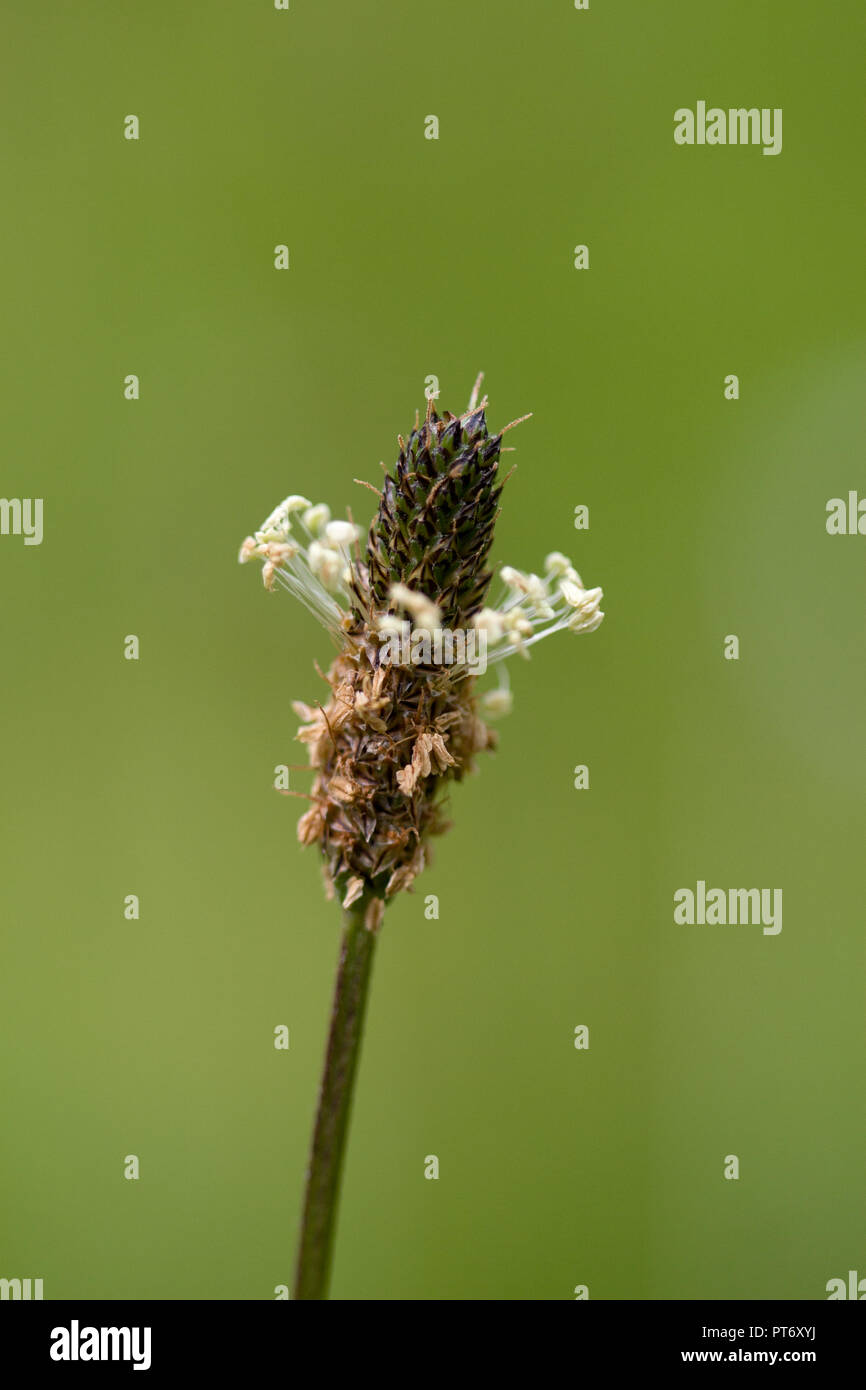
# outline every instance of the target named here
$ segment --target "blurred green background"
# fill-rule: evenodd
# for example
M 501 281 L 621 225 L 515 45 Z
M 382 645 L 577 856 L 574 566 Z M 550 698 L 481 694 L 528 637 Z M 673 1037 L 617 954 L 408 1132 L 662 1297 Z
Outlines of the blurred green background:
M 739 0 L 723 5 L 452 0 L 424 3 L 159 3 L 5 7 L 4 496 L 44 497 L 44 544 L 0 537 L 4 658 L 1 1276 L 44 1278 L 46 1298 L 268 1299 L 289 1281 L 338 944 L 339 913 L 323 899 L 315 855 L 294 843 L 300 804 L 273 792 L 274 765 L 303 760 L 290 701 L 316 697 L 329 640 L 304 611 L 235 563 L 239 541 L 294 490 L 368 521 L 371 499 L 351 479 L 376 479 L 436 373 L 443 407 L 459 411 L 483 368 L 494 428 L 524 412 L 494 557 L 528 570 L 559 548 L 605 593 L 606 623 L 593 637 L 556 637 L 511 669 L 516 702 L 496 755 L 451 796 L 455 829 L 438 844 L 434 866 L 390 911 L 380 943 L 351 1136 L 332 1293 L 344 1299 L 569 1299 L 585 1283 L 591 1299 L 824 1298 L 827 1279 L 866 1268 L 864 1207 L 864 538 L 826 535 L 825 501 L 863 488 L 862 5 Z M 697 103 L 784 108 L 784 150 L 675 147 L 673 112 Z M 674 926 L 673 892 L 702 878 L 711 885 L 784 888 L 784 930 Z M 740 662 L 722 659 L 727 633 L 740 636 Z M 740 375 L 740 400 L 723 399 L 725 374 Z M 573 530 L 575 504 L 590 506 L 590 530 Z M 590 766 L 590 790 L 573 790 L 575 764 Z M 126 374 L 140 375 L 141 400 L 124 400 Z M 291 270 L 273 269 L 276 244 L 290 246 Z M 139 142 L 122 138 L 125 115 L 140 117 Z M 290 1051 L 273 1049 L 275 1025 L 290 1027 Z M 725 1154 L 739 1156 L 740 1180 L 723 1179 Z M 590 269 L 573 269 L 575 244 L 589 245 Z M 575 1025 L 590 1026 L 590 1050 L 574 1050 Z M 129 893 L 141 895 L 140 921 L 123 918 Z M 122 1177 L 128 1153 L 139 1155 L 140 1181 Z M 441 1179 L 424 1180 L 424 1156 L 436 1153 Z M 439 921 L 423 917 L 428 893 L 440 896 Z M 440 140 L 424 139 L 426 115 L 439 116 Z M 134 632 L 141 660 L 122 659 Z

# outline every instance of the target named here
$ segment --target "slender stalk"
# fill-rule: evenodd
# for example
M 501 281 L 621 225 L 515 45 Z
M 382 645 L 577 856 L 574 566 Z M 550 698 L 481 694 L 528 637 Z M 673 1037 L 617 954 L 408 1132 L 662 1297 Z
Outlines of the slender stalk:
M 344 927 L 327 1050 L 309 1164 L 293 1299 L 324 1300 L 327 1296 L 341 1173 L 376 938 L 376 934 L 364 927 L 364 900 L 344 912 Z

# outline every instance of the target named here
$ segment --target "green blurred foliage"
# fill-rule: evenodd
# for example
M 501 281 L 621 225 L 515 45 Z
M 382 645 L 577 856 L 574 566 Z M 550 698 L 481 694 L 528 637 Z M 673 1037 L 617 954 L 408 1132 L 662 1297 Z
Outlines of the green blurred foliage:
M 496 755 L 451 796 L 454 826 L 416 892 L 393 906 L 380 944 L 346 1174 L 332 1295 L 352 1299 L 568 1299 L 585 1282 L 592 1298 L 823 1298 L 826 1280 L 866 1261 L 861 1183 L 863 1144 L 863 539 L 826 536 L 824 503 L 859 484 L 863 363 L 861 5 L 789 3 L 520 3 L 250 3 L 99 3 L 7 7 L 3 103 L 6 131 L 4 495 L 44 497 L 44 545 L 0 538 L 4 678 L 3 1227 L 0 1275 L 44 1277 L 46 1298 L 266 1299 L 291 1276 L 303 1177 L 336 958 L 340 915 L 323 899 L 315 857 L 294 844 L 298 804 L 272 791 L 274 765 L 301 760 L 291 700 L 315 698 L 329 641 L 308 615 L 234 563 L 239 542 L 287 492 L 299 491 L 367 521 L 371 499 L 352 478 L 376 480 L 435 372 L 446 408 L 461 409 L 482 367 L 495 427 L 524 412 L 494 555 L 527 570 L 559 548 L 605 593 L 606 622 L 593 637 L 551 639 L 512 673 L 516 702 Z M 784 152 L 675 147 L 673 110 L 696 102 L 784 108 Z M 674 926 L 672 892 L 701 878 L 718 885 L 784 888 L 784 930 Z M 123 377 L 140 374 L 141 400 L 123 400 Z M 273 270 L 273 246 L 290 245 L 291 270 Z M 141 920 L 123 920 L 126 894 L 141 895 Z M 590 531 L 573 531 L 575 504 L 590 506 Z M 122 659 L 125 634 L 140 636 L 139 662 Z M 740 662 L 722 660 L 723 638 L 740 637 Z M 140 141 L 121 138 L 126 114 L 140 116 Z M 125 1154 L 140 1156 L 140 1181 L 123 1180 Z M 722 398 L 728 372 L 741 377 L 740 401 Z M 573 790 L 575 764 L 590 766 L 590 790 Z M 590 270 L 574 271 L 575 244 L 590 246 Z M 740 1181 L 722 1178 L 727 1153 L 740 1156 Z M 288 1053 L 272 1048 L 278 1023 L 292 1030 Z M 423 139 L 426 114 L 440 116 L 440 140 Z M 428 1153 L 440 1156 L 439 1182 L 422 1177 Z M 579 1023 L 590 1026 L 589 1051 L 572 1047 Z M 423 917 L 428 893 L 440 897 L 439 921 Z

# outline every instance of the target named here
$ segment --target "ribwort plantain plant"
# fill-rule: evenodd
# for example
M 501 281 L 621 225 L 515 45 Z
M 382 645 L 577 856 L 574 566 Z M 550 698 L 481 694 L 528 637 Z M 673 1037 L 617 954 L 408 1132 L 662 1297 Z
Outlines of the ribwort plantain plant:
M 261 559 L 266 589 L 282 587 L 306 605 L 331 634 L 339 651 L 326 677 L 329 694 L 325 704 L 295 703 L 313 775 L 309 806 L 297 826 L 302 845 L 318 845 L 328 896 L 339 898 L 345 919 L 331 1023 L 308 1172 L 294 1293 L 295 1299 L 326 1299 L 343 1156 L 374 951 L 387 902 L 409 888 L 428 860 L 430 838 L 446 830 L 442 804 L 445 785 L 472 770 L 476 754 L 493 748 L 497 739 L 483 718 L 507 713 L 512 703 L 503 662 L 555 631 L 591 632 L 602 623 L 601 588 L 586 589 L 569 559 L 557 551 L 546 557 L 543 576 L 502 567 L 495 604 L 487 603 L 493 575 L 488 563 L 504 480 L 499 479 L 503 435 L 525 417 L 490 435 L 480 375 L 463 414 L 437 413 L 432 398 L 401 448 L 393 473 L 386 473 L 363 551 L 353 520 L 332 520 L 327 506 L 290 495 L 242 545 L 239 560 Z M 475 638 L 501 673 L 498 686 L 478 695 L 479 664 L 466 657 Z M 461 639 L 444 644 L 449 659 L 439 659 L 443 635 Z M 399 649 L 410 659 L 394 660 L 395 638 Z

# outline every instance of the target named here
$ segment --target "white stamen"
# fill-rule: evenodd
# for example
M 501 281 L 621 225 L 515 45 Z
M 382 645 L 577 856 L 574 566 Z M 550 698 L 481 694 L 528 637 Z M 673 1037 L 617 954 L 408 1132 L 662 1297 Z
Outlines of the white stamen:
M 308 549 L 308 561 L 310 569 L 315 576 L 321 579 L 327 589 L 334 589 L 340 582 L 344 566 L 344 562 L 338 551 L 324 545 L 317 541 L 312 541 Z
M 480 632 L 486 632 L 489 643 L 494 644 L 502 639 L 503 633 L 503 622 L 502 615 L 493 609 L 487 607 L 480 610 L 473 619 L 473 626 Z
M 331 514 L 329 507 L 325 504 L 318 504 L 309 508 L 304 514 L 302 518 L 303 523 L 312 536 L 318 536 L 330 520 Z
M 565 576 L 571 566 L 571 562 L 565 555 L 560 552 L 552 552 L 545 557 L 544 568 L 546 573 L 558 577 Z
M 505 688 L 499 688 L 484 693 L 481 701 L 484 711 L 491 717 L 501 717 L 511 713 L 513 706 L 513 697 L 511 691 Z
M 521 592 L 525 592 L 525 576 L 518 570 L 509 566 L 505 566 L 500 571 L 500 577 L 507 587 L 513 590 Z
M 324 528 L 324 536 L 329 544 L 336 547 L 349 547 L 360 535 L 360 528 L 346 521 L 337 520 L 328 522 Z
M 389 598 L 413 617 L 416 627 L 433 632 L 441 628 L 442 617 L 440 608 L 424 595 L 399 583 L 391 586 L 389 590 Z

